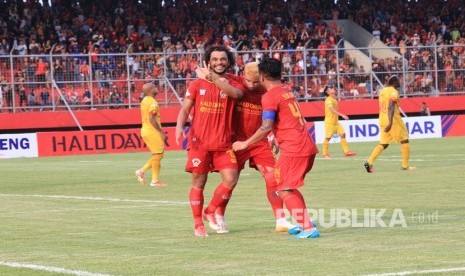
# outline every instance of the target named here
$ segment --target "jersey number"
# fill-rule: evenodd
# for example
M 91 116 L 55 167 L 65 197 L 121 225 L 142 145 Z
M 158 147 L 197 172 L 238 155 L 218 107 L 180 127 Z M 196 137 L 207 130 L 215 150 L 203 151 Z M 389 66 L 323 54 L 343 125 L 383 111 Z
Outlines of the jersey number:
M 299 107 L 297 103 L 295 102 L 291 103 L 288 104 L 288 105 L 294 117 L 298 118 L 300 124 L 303 125 L 304 125 L 304 123 L 302 115 Z

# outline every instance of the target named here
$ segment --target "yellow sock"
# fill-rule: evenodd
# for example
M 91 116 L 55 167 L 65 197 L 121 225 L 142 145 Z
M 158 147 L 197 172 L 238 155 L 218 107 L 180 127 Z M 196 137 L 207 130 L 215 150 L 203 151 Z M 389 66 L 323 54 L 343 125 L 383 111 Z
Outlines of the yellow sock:
M 345 138 L 341 138 L 341 145 L 345 154 L 346 153 L 350 150 L 349 149 L 347 142 Z
M 151 164 L 152 170 L 152 181 L 155 182 L 159 180 L 158 178 L 160 171 L 160 162 L 163 157 L 163 153 L 159 154 L 154 154 L 152 157 L 152 166 Z
M 402 162 L 402 167 L 405 168 L 409 167 L 410 148 L 410 147 L 409 143 L 403 143 L 405 144 L 401 144 L 401 148 Z
M 385 148 L 381 145 L 377 145 L 374 149 L 371 155 L 368 160 L 368 162 L 371 166 L 373 164 L 376 159 L 381 153 L 384 149 Z
M 152 166 L 152 156 L 144 165 L 142 168 L 143 173 L 144 172 L 151 168 Z
M 323 144 L 323 151 L 322 153 L 323 155 L 327 155 L 328 153 L 329 143 L 326 139 Z

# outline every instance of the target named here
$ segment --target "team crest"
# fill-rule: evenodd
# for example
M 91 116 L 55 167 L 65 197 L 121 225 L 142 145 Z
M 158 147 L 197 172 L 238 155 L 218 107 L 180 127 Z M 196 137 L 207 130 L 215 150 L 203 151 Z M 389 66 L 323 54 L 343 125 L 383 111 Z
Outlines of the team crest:
M 192 163 L 194 167 L 198 167 L 200 165 L 201 161 L 201 160 L 197 158 L 193 158 L 195 159 L 192 159 Z
M 225 99 L 227 97 L 226 93 L 224 93 L 221 89 L 220 93 L 220 97 L 223 99 Z
M 206 91 L 205 89 L 200 89 L 199 93 L 200 91 L 200 95 L 205 95 Z

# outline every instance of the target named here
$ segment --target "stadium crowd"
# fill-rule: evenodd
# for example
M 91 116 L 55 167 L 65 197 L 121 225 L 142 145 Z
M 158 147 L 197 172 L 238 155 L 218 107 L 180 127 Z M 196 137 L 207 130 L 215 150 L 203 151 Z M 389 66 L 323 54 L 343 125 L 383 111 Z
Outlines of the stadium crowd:
M 461 37 L 465 30 L 464 11 L 460 0 L 407 1 L 403 0 L 385 1 L 319 1 L 280 0 L 244 1 L 225 0 L 179 1 L 111 0 L 93 1 L 53 0 L 50 7 L 46 0 L 42 5 L 34 0 L 26 1 L 1 1 L 0 6 L 0 25 L 2 29 L 0 48 L 0 74 L 2 105 L 11 107 L 12 92 L 16 94 L 20 106 L 34 104 L 46 105 L 50 100 L 44 92 L 49 93 L 52 74 L 57 83 L 77 82 L 82 91 L 90 90 L 86 84 L 91 79 L 97 82 L 96 103 L 122 104 L 127 102 L 128 79 L 133 91 L 140 91 L 136 80 L 164 78 L 174 79 L 174 87 L 181 93 L 190 79 L 194 78 L 200 52 L 210 45 L 222 43 L 237 52 L 238 67 L 236 73 L 242 73 L 244 64 L 268 54 L 282 61 L 289 82 L 302 97 L 318 96 L 323 86 L 336 77 L 336 68 L 345 75 L 346 84 L 365 83 L 367 75 L 363 67 L 356 65 L 348 53 L 340 55 L 333 50 L 344 32 L 334 24 L 326 24 L 323 20 L 350 19 L 362 26 L 390 47 L 394 47 L 408 62 L 408 69 L 414 73 L 408 78 L 409 92 L 430 92 L 435 80 L 431 70 L 440 69 L 438 79 L 445 79 L 443 91 L 462 91 L 465 72 L 465 38 Z M 387 75 L 402 70 L 404 58 L 392 59 L 373 59 L 373 71 L 383 80 Z M 91 100 L 81 93 L 75 94 L 74 88 L 68 91 L 69 99 L 88 104 Z M 304 72 L 308 74 L 310 91 L 302 91 Z M 11 53 L 15 56 L 13 79 L 9 70 Z M 430 45 L 438 45 L 438 56 L 430 49 Z M 48 61 L 50 53 L 63 56 L 54 57 L 52 64 Z M 303 49 L 308 49 L 309 56 L 303 57 Z M 123 53 L 132 54 L 127 61 Z M 345 90 L 352 90 L 350 84 Z

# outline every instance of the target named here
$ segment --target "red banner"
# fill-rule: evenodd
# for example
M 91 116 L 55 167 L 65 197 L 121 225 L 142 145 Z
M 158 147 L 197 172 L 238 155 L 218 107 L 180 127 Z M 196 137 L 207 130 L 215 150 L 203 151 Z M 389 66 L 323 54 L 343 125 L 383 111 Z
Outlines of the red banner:
M 49 132 L 37 133 L 38 144 L 39 146 L 38 152 L 40 157 L 45 156 L 70 155 L 105 153 L 115 153 L 141 151 L 149 151 L 140 135 L 140 129 L 119 129 L 117 130 L 76 131 L 64 132 Z M 177 150 L 182 149 L 182 145 L 177 146 L 175 142 L 175 127 L 163 128 L 168 134 L 168 142 L 170 146 L 164 148 L 167 150 Z
M 24 130 L 25 133 L 29 130 L 66 128 L 77 127 L 71 115 L 68 111 L 62 111 L 52 112 L 45 111 L 41 112 L 0 113 L 0 131 L 5 130 Z M 75 110 L 76 117 L 84 129 L 91 127 L 105 129 L 103 128 L 114 127 L 124 128 L 130 126 L 136 126 L 140 125 L 140 108 L 134 108 L 132 109 L 113 109 L 91 110 Z M 430 109 L 435 114 L 439 114 L 442 112 L 450 114 L 455 112 L 462 113 L 465 105 L 465 95 L 455 96 L 401 98 L 401 106 L 404 111 L 411 116 L 419 114 L 422 102 L 426 102 Z M 378 117 L 378 100 L 374 99 L 361 99 L 359 100 L 343 100 L 339 101 L 339 108 L 341 112 L 349 116 L 353 115 Z M 313 102 L 301 102 L 299 103 L 302 114 L 307 118 L 311 120 L 320 119 L 324 117 L 324 101 L 315 101 Z M 169 107 L 160 107 L 161 119 L 162 125 L 174 125 L 181 106 L 171 106 Z

